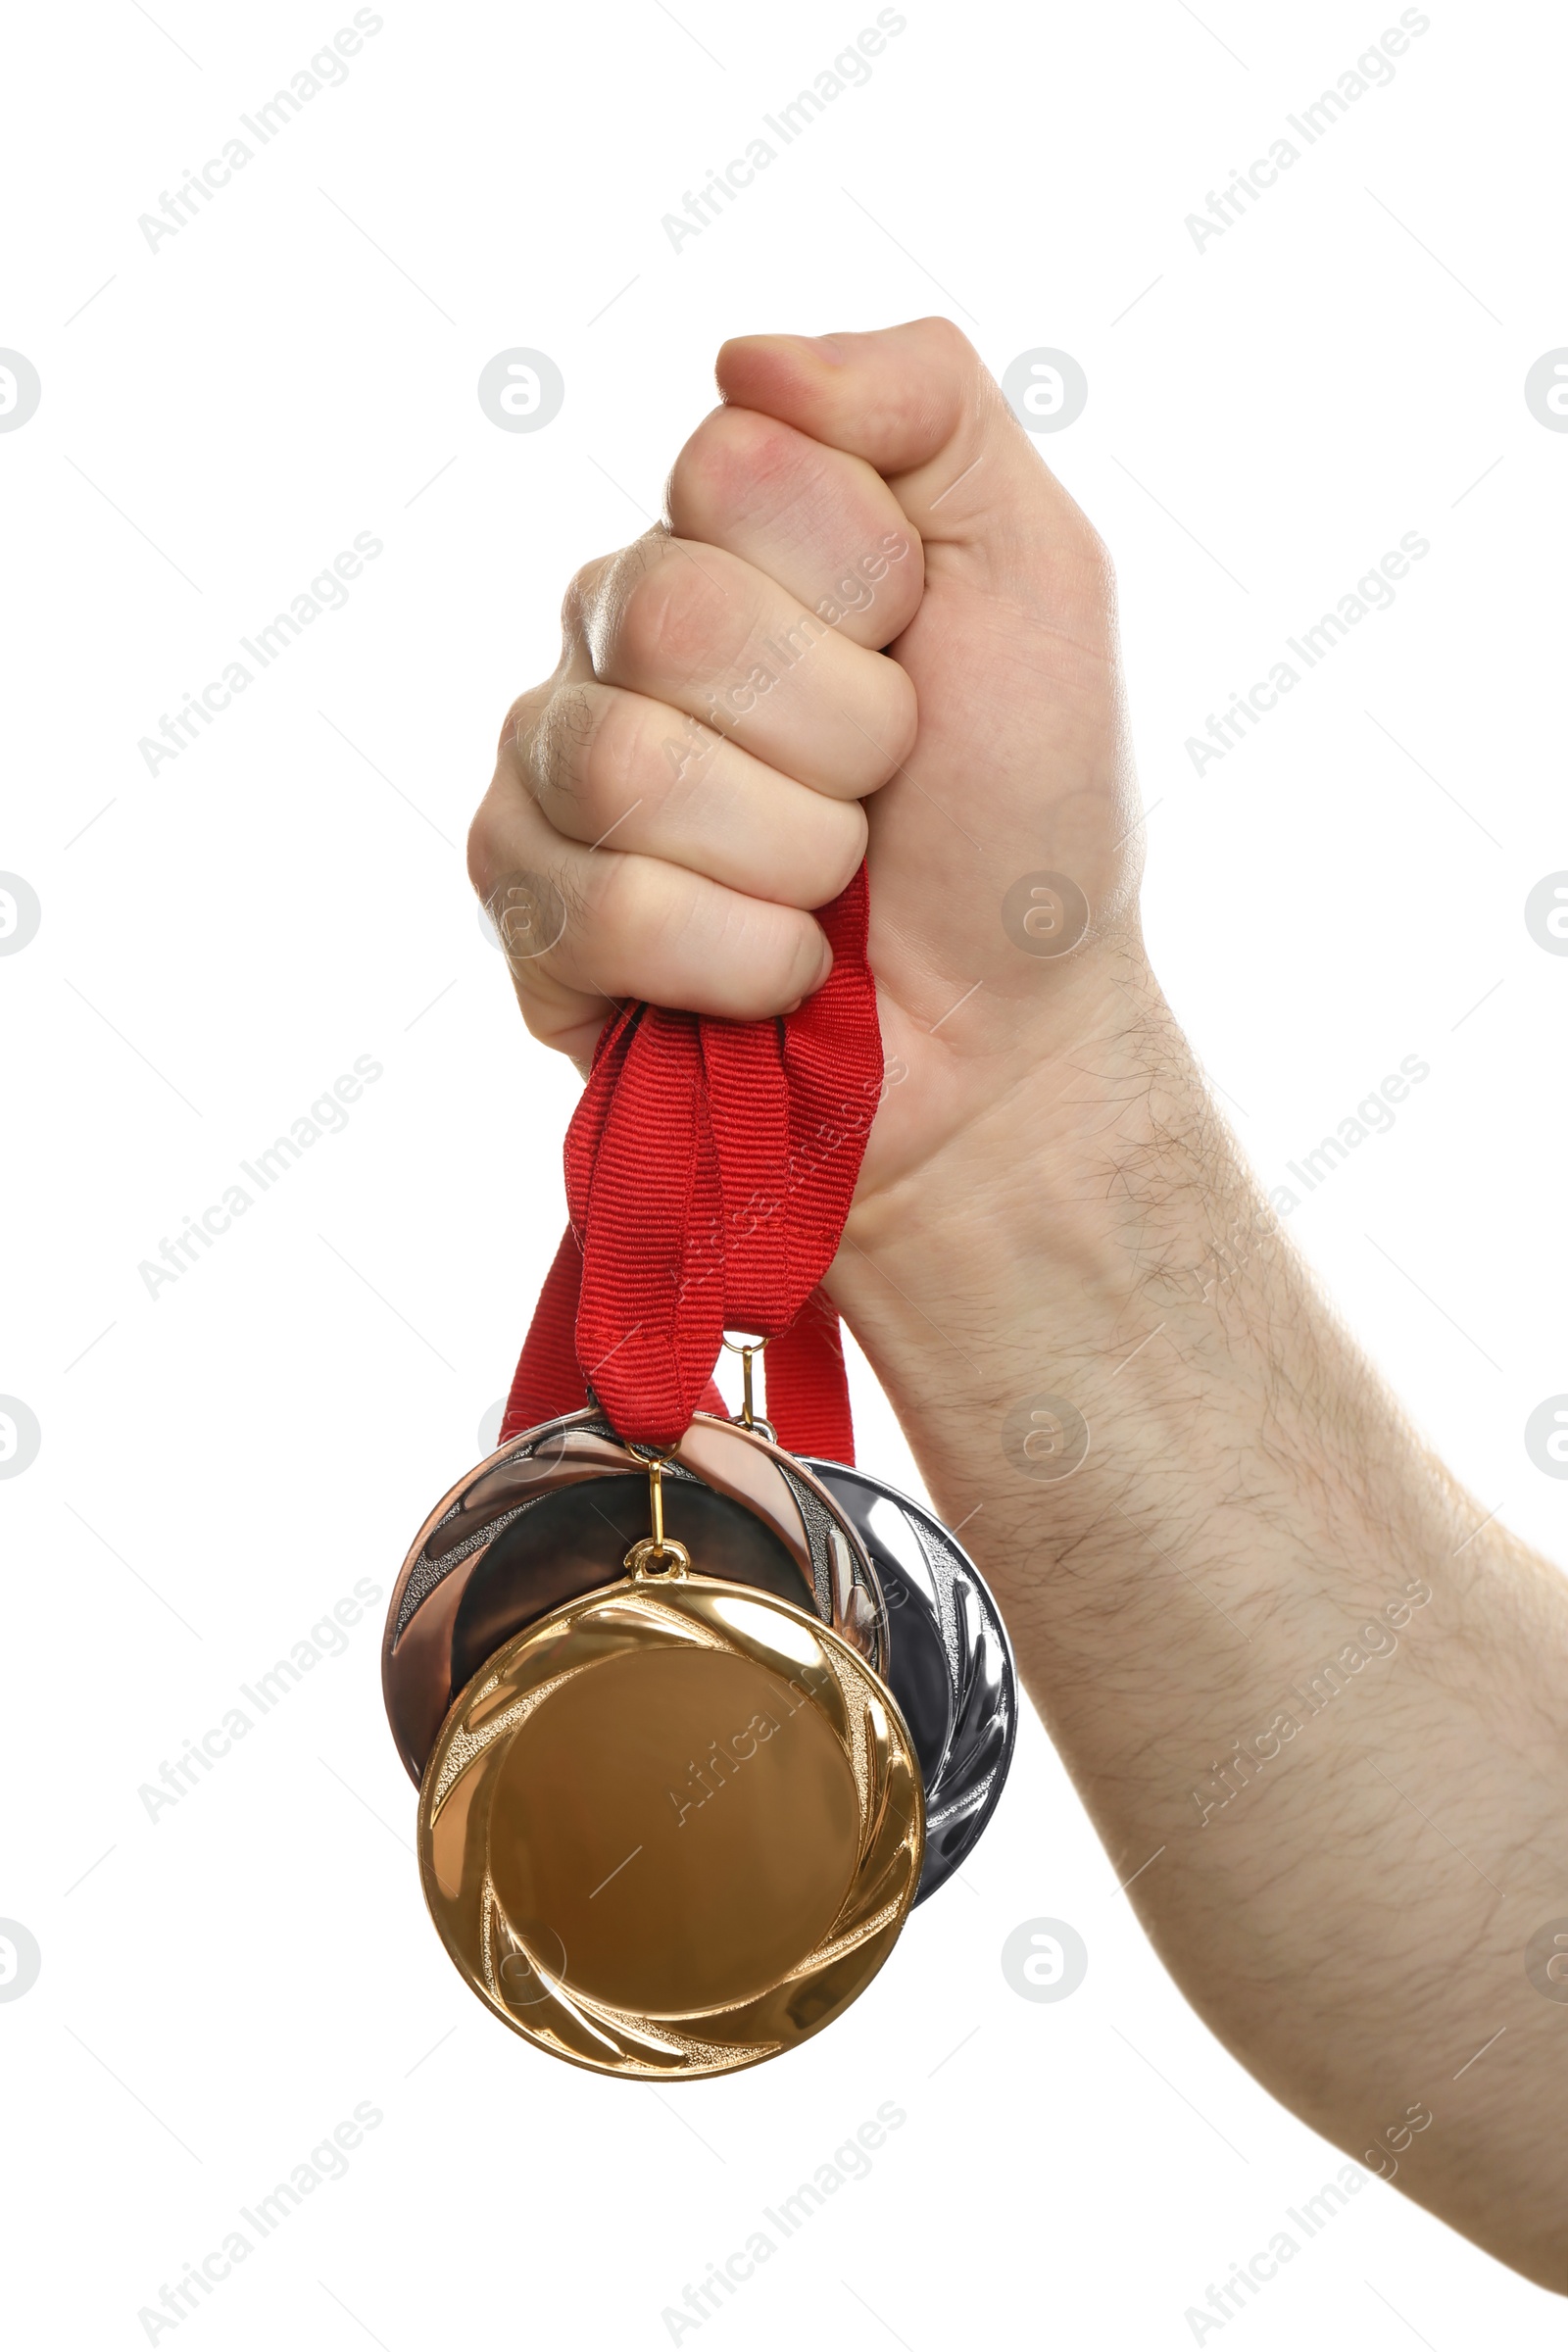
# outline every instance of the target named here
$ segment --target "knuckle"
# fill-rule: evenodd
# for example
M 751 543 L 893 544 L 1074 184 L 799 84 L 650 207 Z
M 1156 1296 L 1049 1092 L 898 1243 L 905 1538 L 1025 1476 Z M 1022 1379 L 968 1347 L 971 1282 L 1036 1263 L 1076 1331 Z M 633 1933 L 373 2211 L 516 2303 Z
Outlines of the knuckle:
M 569 795 L 583 821 L 597 830 L 602 823 L 624 812 L 629 802 L 637 798 L 647 766 L 647 744 L 652 713 L 644 699 L 602 687 L 579 688 L 563 715 L 560 755 L 552 764 L 550 784 Z
M 604 690 L 594 697 L 594 720 L 590 735 L 582 742 L 577 781 L 580 797 L 591 810 L 601 810 L 612 803 L 624 808 L 628 797 L 635 798 L 643 762 L 649 711 L 642 699 Z
M 525 763 L 530 736 L 551 697 L 553 687 L 547 682 L 524 691 L 515 698 L 507 712 L 499 733 L 497 747 L 497 774 L 506 767 L 510 756 L 518 762 Z
M 502 854 L 499 819 L 492 795 L 487 794 L 471 819 L 466 839 L 466 868 L 470 885 L 482 902 L 486 899 L 499 869 Z
M 537 798 L 556 792 L 579 798 L 584 775 L 590 764 L 603 721 L 599 693 L 588 685 L 572 681 L 557 689 L 532 731 L 527 747 L 527 774 Z
M 497 741 L 497 756 L 498 761 L 504 757 L 509 746 L 520 741 L 530 716 L 533 698 L 530 694 L 523 694 L 514 699 L 504 717 Z
M 564 636 L 569 641 L 586 635 L 599 600 L 607 572 L 617 559 L 613 557 L 598 557 L 583 564 L 569 580 L 563 599 L 562 623 Z
M 987 372 L 973 344 L 952 319 L 939 315 L 931 315 L 919 322 L 922 333 L 928 339 L 934 354 L 955 368 L 983 375 Z
M 659 565 L 668 535 L 658 524 L 634 541 L 612 552 L 587 561 L 571 577 L 564 597 L 562 616 L 564 635 L 568 645 L 575 641 L 592 647 L 595 636 L 611 621 L 633 583 Z
M 536 976 L 535 968 L 564 938 L 573 913 L 564 874 L 514 867 L 499 875 L 483 901 L 514 979 Z
M 760 412 L 725 407 L 713 411 L 694 432 L 677 458 L 668 482 L 669 511 L 696 536 L 720 522 L 743 520 L 760 511 L 772 514 L 779 504 L 779 490 L 792 484 L 798 474 L 800 435 Z
M 604 662 L 596 653 L 596 667 L 605 675 L 607 667 L 635 678 L 700 674 L 712 668 L 723 600 L 695 565 L 666 561 L 632 582 L 622 599 Z
M 616 964 L 635 973 L 685 928 L 688 910 L 681 907 L 677 874 L 654 860 L 630 856 L 614 856 L 604 860 L 596 859 L 592 901 L 583 925 L 589 938 L 614 944 Z

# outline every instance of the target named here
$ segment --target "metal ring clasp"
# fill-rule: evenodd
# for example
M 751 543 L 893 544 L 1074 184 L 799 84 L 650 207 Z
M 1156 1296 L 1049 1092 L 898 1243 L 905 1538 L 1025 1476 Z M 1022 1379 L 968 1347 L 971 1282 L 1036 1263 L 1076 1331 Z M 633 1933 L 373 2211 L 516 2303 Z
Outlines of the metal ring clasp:
M 637 1540 L 626 1555 L 623 1565 L 636 1581 L 683 1579 L 691 1572 L 691 1555 L 685 1546 L 672 1537 L 659 1541 L 650 1537 Z
M 664 1538 L 662 1471 L 672 1457 L 679 1446 L 657 1448 L 628 1442 L 627 1450 L 649 1470 L 651 1536 L 638 1541 L 625 1557 L 624 1566 L 636 1577 L 652 1574 L 685 1575 L 690 1569 L 690 1554 L 676 1540 Z M 657 1568 L 648 1564 L 657 1561 Z
M 726 1335 L 720 1335 L 723 1348 L 741 1355 L 743 1366 L 743 1397 L 739 1425 L 748 1431 L 752 1431 L 759 1421 L 754 1409 L 753 1359 L 763 1351 L 768 1343 L 765 1338 L 733 1341 Z

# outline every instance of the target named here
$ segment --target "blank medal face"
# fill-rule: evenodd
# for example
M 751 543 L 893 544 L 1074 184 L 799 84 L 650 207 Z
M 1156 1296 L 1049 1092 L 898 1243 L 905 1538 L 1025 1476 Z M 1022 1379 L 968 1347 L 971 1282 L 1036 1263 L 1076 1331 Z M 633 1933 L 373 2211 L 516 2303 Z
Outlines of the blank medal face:
M 421 1789 L 418 1843 L 428 1904 L 452 1958 L 475 1991 L 517 2032 L 556 2054 L 604 2072 L 653 2077 L 711 2074 L 757 2063 L 814 2034 L 852 2001 L 881 1965 L 916 1893 L 924 1845 L 919 1764 L 886 1689 L 844 1639 L 799 1610 L 744 1587 L 697 1576 L 639 1580 L 575 1599 L 506 1643 L 458 1698 L 433 1747 Z
M 565 1947 L 571 1984 L 593 1999 L 663 2018 L 758 1998 L 827 1935 L 847 1896 L 858 1847 L 858 1810 L 853 1774 L 823 1716 L 765 1667 L 721 1651 L 669 1649 L 616 1656 L 571 1682 L 518 1730 L 500 1770 L 490 1815 L 489 1861 L 497 1900 L 511 1921 L 546 1924 Z

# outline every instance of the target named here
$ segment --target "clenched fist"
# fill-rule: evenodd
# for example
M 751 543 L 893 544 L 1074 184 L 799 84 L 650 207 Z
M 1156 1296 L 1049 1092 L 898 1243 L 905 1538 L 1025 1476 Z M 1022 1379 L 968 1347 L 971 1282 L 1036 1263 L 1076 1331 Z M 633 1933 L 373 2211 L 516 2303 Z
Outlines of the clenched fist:
M 496 775 L 472 829 L 469 870 L 507 938 L 523 1013 L 535 1035 L 584 1061 L 615 999 L 747 1018 L 786 1011 L 825 979 L 829 950 L 813 916 L 869 854 L 871 959 L 887 1054 L 910 1075 L 881 1105 L 861 1174 L 861 1202 L 937 1157 L 960 1186 L 965 1133 L 1048 1049 L 1062 993 L 1078 992 L 1073 1033 L 1090 1033 L 1132 933 L 1137 813 L 1119 687 L 1109 566 L 1093 530 L 1050 473 L 961 334 L 935 318 L 874 334 L 749 337 L 724 346 L 716 369 L 724 400 L 679 453 L 667 488 L 668 524 L 584 568 L 567 591 L 561 665 L 508 713 Z

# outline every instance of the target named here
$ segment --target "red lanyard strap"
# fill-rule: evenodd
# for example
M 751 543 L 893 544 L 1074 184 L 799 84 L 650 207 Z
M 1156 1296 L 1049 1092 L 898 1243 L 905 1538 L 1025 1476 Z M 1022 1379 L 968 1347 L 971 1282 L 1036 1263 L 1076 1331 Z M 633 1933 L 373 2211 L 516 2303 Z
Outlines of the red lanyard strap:
M 837 1313 L 817 1288 L 839 1245 L 882 1087 L 883 1061 L 874 987 L 866 960 L 867 888 L 865 866 L 818 916 L 836 958 L 827 982 L 789 1016 L 743 1023 L 633 1004 L 602 1032 L 588 1082 L 564 1148 L 569 1226 L 548 1276 L 516 1368 L 503 1427 L 506 1436 L 583 1405 L 591 1388 L 620 1437 L 656 1446 L 676 1444 L 697 1409 L 725 1410 L 711 1378 L 726 1327 L 767 1338 L 767 1411 L 785 1447 L 853 1463 L 853 1437 Z

